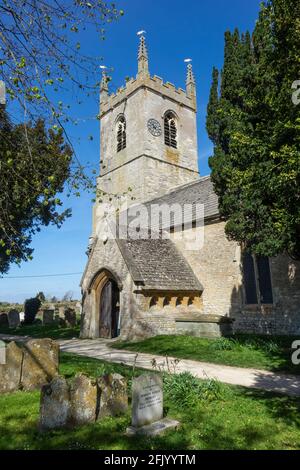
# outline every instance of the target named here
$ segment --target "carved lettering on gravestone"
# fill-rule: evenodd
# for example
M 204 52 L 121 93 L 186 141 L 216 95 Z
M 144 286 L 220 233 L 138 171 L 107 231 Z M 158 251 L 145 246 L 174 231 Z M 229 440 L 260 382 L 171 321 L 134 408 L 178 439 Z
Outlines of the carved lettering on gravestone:
M 150 424 L 163 418 L 163 400 L 162 379 L 158 375 L 150 374 L 144 374 L 133 380 L 132 391 L 132 427 L 139 427 Z

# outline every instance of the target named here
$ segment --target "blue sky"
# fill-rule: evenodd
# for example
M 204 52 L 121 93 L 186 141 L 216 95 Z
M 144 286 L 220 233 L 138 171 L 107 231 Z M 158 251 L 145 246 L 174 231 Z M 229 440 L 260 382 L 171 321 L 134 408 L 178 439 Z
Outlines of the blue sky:
M 80 38 L 84 46 L 84 52 L 97 56 L 102 55 L 105 65 L 114 68 L 111 91 L 124 84 L 125 76 L 134 76 L 137 71 L 137 58 L 138 38 L 135 33 L 143 28 L 147 31 L 146 38 L 148 49 L 151 74 L 156 74 L 180 87 L 185 87 L 186 68 L 183 59 L 191 56 L 197 83 L 199 171 L 201 175 L 209 175 L 208 158 L 211 153 L 211 145 L 205 132 L 205 118 L 213 65 L 222 68 L 224 41 L 224 31 L 238 27 L 240 31 L 253 30 L 258 15 L 260 0 L 190 0 L 186 3 L 179 0 L 115 0 L 117 7 L 124 10 L 125 14 L 118 22 L 108 25 L 106 40 L 101 42 L 91 32 Z M 91 194 L 84 194 L 79 198 L 64 198 L 66 207 L 72 207 L 73 215 L 59 230 L 54 227 L 46 227 L 33 239 L 34 257 L 33 262 L 23 263 L 20 267 L 12 266 L 6 278 L 0 279 L 0 301 L 16 301 L 23 302 L 26 297 L 33 296 L 39 291 L 60 297 L 67 291 L 72 290 L 75 298 L 80 298 L 80 274 L 67 276 L 39 277 L 26 277 L 50 274 L 79 273 L 83 271 L 87 259 L 85 253 L 91 226 Z M 98 111 L 98 102 L 94 97 L 87 100 L 83 106 L 74 106 L 73 111 L 79 119 L 79 125 L 68 130 L 82 164 L 90 163 L 99 169 L 99 123 L 94 117 Z M 93 142 L 88 139 L 89 135 L 94 137 Z M 72 95 L 68 94 L 68 101 L 72 100 Z

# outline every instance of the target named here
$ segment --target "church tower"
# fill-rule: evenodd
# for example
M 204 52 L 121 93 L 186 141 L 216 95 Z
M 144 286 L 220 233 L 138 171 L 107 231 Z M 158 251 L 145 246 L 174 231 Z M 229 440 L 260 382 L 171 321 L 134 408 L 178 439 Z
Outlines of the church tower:
M 133 203 L 143 202 L 164 194 L 175 187 L 195 181 L 199 179 L 198 166 L 197 136 L 196 121 L 196 86 L 191 64 L 188 65 L 186 85 L 186 90 L 179 88 L 168 82 L 164 83 L 160 77 L 149 75 L 148 53 L 144 35 L 141 35 L 138 53 L 138 72 L 136 78 L 129 79 L 124 87 L 119 88 L 115 94 L 109 94 L 107 75 L 103 73 L 100 92 L 100 115 L 101 137 L 100 151 L 101 155 L 101 175 L 98 179 L 98 188 L 108 194 L 115 195 L 129 194 Z

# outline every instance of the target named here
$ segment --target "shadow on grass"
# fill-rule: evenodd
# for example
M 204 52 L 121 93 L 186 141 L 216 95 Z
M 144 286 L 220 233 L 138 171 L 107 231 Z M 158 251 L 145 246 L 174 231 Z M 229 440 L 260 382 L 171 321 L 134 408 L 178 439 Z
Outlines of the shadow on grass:
M 300 365 L 293 365 L 291 359 L 293 350 L 291 348 L 294 337 L 276 337 L 252 335 L 236 335 L 228 338 L 212 339 L 187 336 L 172 336 L 162 335 L 135 342 L 117 341 L 109 345 L 111 348 L 122 349 L 143 353 L 147 353 L 193 360 L 246 368 L 254 368 L 276 372 L 286 372 L 291 374 L 300 375 Z
M 49 325 L 34 324 L 32 325 L 21 325 L 16 328 L 10 328 L 2 326 L 0 328 L 0 334 L 13 335 L 26 336 L 30 336 L 34 338 L 40 338 L 63 339 L 78 338 L 80 331 L 80 327 L 76 326 L 72 328 L 70 327 L 61 327 L 57 324 Z

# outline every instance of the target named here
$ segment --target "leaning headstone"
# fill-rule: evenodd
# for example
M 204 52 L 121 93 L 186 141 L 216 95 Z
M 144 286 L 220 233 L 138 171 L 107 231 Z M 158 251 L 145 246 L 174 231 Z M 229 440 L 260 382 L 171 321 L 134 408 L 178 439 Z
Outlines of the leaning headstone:
M 71 404 L 70 413 L 70 425 L 74 426 L 78 426 L 83 425 L 89 423 L 95 422 L 96 418 L 97 402 L 97 384 L 95 379 L 92 379 L 85 375 L 81 373 L 76 375 L 71 384 L 70 389 L 70 400 Z
M 100 397 L 99 412 L 97 417 L 98 419 L 107 416 L 116 416 L 121 415 L 127 412 L 128 407 L 128 403 L 127 384 L 126 379 L 120 374 L 115 373 L 113 374 L 108 374 L 101 377 L 97 380 L 98 385 L 100 392 Z
M 15 342 L 11 342 L 6 346 L 5 357 L 5 363 L 0 365 L 0 393 L 5 393 L 15 391 L 19 389 L 21 381 L 21 373 L 23 354 L 22 350 Z
M 76 325 L 76 313 L 74 309 L 70 308 L 66 308 L 65 311 L 65 320 L 68 327 L 75 327 Z
M 40 430 L 46 430 L 64 427 L 67 425 L 70 414 L 70 410 L 69 387 L 65 378 L 61 376 L 57 376 L 48 384 L 43 386 L 41 390 L 40 409 L 40 417 L 39 426 Z
M 154 435 L 162 433 L 168 429 L 179 427 L 179 422 L 167 418 L 163 419 L 163 389 L 162 378 L 155 374 L 144 374 L 133 380 L 132 389 L 132 425 L 126 431 L 128 435 L 144 434 L 145 435 Z
M 20 323 L 20 318 L 19 313 L 17 310 L 13 309 L 8 312 L 8 317 L 9 327 L 12 328 L 16 328 Z
M 0 326 L 9 326 L 8 315 L 5 313 L 0 313 Z
M 44 309 L 42 315 L 42 319 L 43 325 L 49 325 L 53 324 L 54 320 L 54 310 L 52 309 Z
M 37 388 L 41 388 L 41 386 L 49 382 L 58 374 L 59 354 L 59 345 L 54 340 L 46 338 L 47 339 L 33 339 L 28 341 L 22 345 L 24 353 L 21 382 L 24 390 L 32 390 Z

